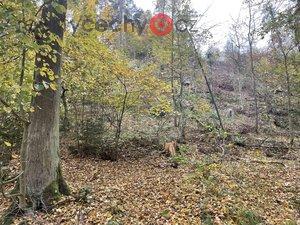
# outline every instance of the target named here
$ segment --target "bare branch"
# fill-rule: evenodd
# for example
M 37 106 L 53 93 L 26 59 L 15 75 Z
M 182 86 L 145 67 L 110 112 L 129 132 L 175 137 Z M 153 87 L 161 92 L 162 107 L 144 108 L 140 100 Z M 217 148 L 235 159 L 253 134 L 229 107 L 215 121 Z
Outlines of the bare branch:
M 25 119 L 16 112 L 13 110 L 12 109 L 12 113 L 18 120 L 26 125 L 30 124 L 30 123 L 29 121 Z M 0 102 L 6 107 L 11 107 L 5 100 L 0 97 Z
M 4 65 L 19 59 L 21 57 L 19 56 L 14 56 L 16 57 L 12 57 L 5 61 L 0 62 L 0 64 Z
M 2 185 L 6 185 L 10 183 L 12 183 L 18 180 L 20 177 L 21 175 L 22 177 L 23 173 L 22 171 L 20 174 L 15 177 L 5 181 L 2 181 L 0 184 Z
M 4 176 L 3 173 L 2 163 L 0 163 L 0 191 L 2 195 L 6 198 L 13 198 L 21 195 L 19 194 L 21 193 L 12 194 L 12 195 L 5 193 L 4 186 L 10 183 L 12 183 L 16 181 L 20 178 L 21 175 L 22 177 L 23 172 L 22 172 L 17 176 L 14 178 L 10 179 L 6 181 L 4 181 L 2 180 Z
M 45 7 L 46 3 L 45 1 L 39 8 L 35 14 L 35 17 L 37 17 L 44 7 Z M 38 22 L 35 20 L 33 20 L 30 25 L 29 28 L 29 32 L 32 32 L 33 30 L 33 28 L 35 24 L 36 23 Z
M 8 35 L 8 33 L 2 33 L 0 36 L 0 38 L 2 38 Z

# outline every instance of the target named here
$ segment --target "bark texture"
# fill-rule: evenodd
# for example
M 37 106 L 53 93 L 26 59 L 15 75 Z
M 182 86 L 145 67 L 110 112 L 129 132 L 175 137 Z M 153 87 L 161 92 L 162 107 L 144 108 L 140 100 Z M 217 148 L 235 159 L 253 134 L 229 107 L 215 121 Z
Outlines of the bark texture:
M 59 110 L 61 86 L 60 76 L 61 72 L 61 57 L 62 49 L 59 40 L 63 39 L 64 26 L 65 22 L 67 4 L 67 0 L 46 0 L 42 10 L 41 21 L 36 30 L 36 40 L 40 47 L 36 55 L 34 78 L 34 86 L 38 93 L 32 100 L 32 105 L 35 110 L 30 117 L 30 124 L 25 130 L 23 139 L 22 150 L 22 165 L 24 173 L 20 181 L 20 189 L 23 199 L 19 204 L 24 204 L 25 197 L 32 202 L 34 210 L 46 206 L 49 200 L 54 198 L 60 194 L 60 190 L 65 190 L 59 186 L 66 184 L 62 180 L 59 162 Z

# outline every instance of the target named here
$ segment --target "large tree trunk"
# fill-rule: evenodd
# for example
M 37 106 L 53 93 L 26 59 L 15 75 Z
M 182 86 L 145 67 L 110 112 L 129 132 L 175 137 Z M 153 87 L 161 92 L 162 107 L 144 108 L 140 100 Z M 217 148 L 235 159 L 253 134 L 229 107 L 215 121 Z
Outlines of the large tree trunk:
M 22 159 L 22 165 L 24 173 L 20 181 L 20 189 L 21 195 L 20 208 L 24 207 L 25 199 L 30 200 L 34 210 L 37 209 L 45 208 L 50 201 L 62 192 L 66 192 L 65 183 L 62 179 L 59 161 L 59 109 L 61 85 L 60 77 L 61 69 L 61 57 L 62 49 L 59 40 L 63 39 L 64 26 L 66 14 L 67 0 L 57 0 L 45 1 L 41 20 L 36 32 L 36 38 L 40 48 L 36 55 L 34 79 L 36 89 L 38 93 L 33 99 L 32 104 L 35 110 L 30 117 L 30 125 L 25 129 L 21 153 Z

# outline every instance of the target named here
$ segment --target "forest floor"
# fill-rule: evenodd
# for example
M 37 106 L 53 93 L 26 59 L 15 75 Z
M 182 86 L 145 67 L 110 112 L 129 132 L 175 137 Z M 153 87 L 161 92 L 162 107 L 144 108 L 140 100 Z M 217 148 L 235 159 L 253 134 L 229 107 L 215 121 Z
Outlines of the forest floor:
M 117 162 L 111 162 L 100 160 L 90 157 L 83 158 L 69 154 L 66 150 L 62 152 L 63 173 L 73 192 L 73 196 L 61 198 L 53 211 L 46 213 L 30 213 L 20 218 L 16 219 L 14 223 L 27 222 L 22 224 L 106 224 L 114 225 L 123 224 L 177 224 L 182 225 L 217 224 L 266 224 L 287 225 L 300 224 L 300 204 L 299 181 L 300 173 L 299 160 L 282 160 L 267 158 L 260 149 L 240 152 L 239 157 L 227 157 L 220 161 L 217 154 L 208 155 L 199 153 L 197 146 L 191 146 L 185 153 L 175 160 L 181 164 L 176 169 L 169 159 L 157 151 L 149 152 L 143 156 L 133 157 L 125 157 Z M 9 206 L 10 202 L 0 197 L 0 215 Z M 12 168 L 17 167 L 17 156 L 12 162 Z

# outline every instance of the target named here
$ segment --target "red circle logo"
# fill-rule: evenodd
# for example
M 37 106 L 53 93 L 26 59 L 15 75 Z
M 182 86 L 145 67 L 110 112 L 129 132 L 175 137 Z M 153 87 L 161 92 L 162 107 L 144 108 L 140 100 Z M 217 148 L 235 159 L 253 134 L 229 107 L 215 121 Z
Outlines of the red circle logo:
M 150 28 L 153 33 L 158 36 L 163 36 L 167 35 L 172 32 L 173 28 L 173 19 L 171 18 L 167 15 L 163 13 L 159 13 L 152 17 L 150 21 Z

